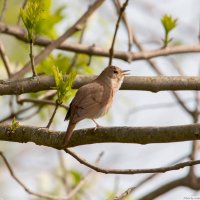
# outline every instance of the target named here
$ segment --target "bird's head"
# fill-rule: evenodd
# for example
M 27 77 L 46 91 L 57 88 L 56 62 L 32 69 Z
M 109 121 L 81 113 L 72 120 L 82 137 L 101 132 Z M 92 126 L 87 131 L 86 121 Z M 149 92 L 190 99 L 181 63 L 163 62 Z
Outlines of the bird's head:
M 123 81 L 125 75 L 128 75 L 130 70 L 123 70 L 118 67 L 114 66 L 109 66 L 105 68 L 100 75 L 101 79 L 106 81 L 107 80 L 117 87 L 118 87 L 119 84 L 119 88 L 120 87 Z
M 108 77 L 112 79 L 118 79 L 118 80 L 124 77 L 124 76 L 129 74 L 128 72 L 131 70 L 123 70 L 118 67 L 114 66 L 109 66 L 107 67 L 102 71 L 101 75 L 106 76 L 104 77 Z

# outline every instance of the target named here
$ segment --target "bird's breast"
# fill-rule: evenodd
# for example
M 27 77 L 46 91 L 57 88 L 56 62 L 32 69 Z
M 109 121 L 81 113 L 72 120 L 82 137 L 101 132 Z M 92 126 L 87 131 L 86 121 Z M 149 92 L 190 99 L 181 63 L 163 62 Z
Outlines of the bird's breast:
M 112 105 L 114 93 L 112 90 L 107 91 L 109 90 L 105 91 L 103 95 L 102 96 L 102 100 L 100 104 L 100 108 L 98 112 L 96 114 L 95 118 L 98 118 L 105 115 L 109 110 Z

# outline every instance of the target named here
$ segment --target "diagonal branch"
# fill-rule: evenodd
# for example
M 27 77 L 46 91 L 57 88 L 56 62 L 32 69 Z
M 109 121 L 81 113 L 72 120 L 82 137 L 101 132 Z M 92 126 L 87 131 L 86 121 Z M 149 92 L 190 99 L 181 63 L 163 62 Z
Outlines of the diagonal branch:
M 196 182 L 194 183 L 193 184 L 189 177 L 190 176 L 185 176 L 185 177 L 171 181 L 166 184 L 162 185 L 154 190 L 150 192 L 144 196 L 139 199 L 142 200 L 146 200 L 153 199 L 157 198 L 157 197 L 162 195 L 177 187 L 181 187 L 182 186 L 190 188 L 194 190 L 199 191 L 200 187 L 200 178 L 198 177 Z
M 71 196 L 63 197 L 56 197 L 49 195 L 41 193 L 34 192 L 29 188 L 16 176 L 14 171 L 6 158 L 2 152 L 0 152 L 0 156 L 3 160 L 11 176 L 28 194 L 44 199 L 53 200 L 70 200 L 71 198 Z
M 2 0 L 4 1 L 3 4 L 0 16 L 0 21 L 2 21 L 5 15 L 6 10 L 7 6 L 7 0 Z
M 128 50 L 130 53 L 131 49 L 131 48 L 133 44 L 133 35 L 131 27 L 126 16 L 126 15 L 125 11 L 122 16 L 122 18 L 126 27 L 128 36 Z M 118 13 L 120 12 L 120 10 L 121 4 L 119 0 L 114 0 L 113 2 L 115 6 Z
M 11 69 L 10 64 L 8 57 L 6 56 L 4 47 L 2 42 L 0 40 L 0 55 L 4 64 L 8 77 L 9 77 L 11 76 L 10 67 Z
M 78 30 L 80 30 L 85 22 L 93 13 L 98 7 L 102 5 L 102 3 L 106 0 L 96 0 L 81 17 L 77 20 L 75 24 L 68 29 L 65 33 L 56 40 L 51 42 L 50 44 L 36 56 L 35 57 L 35 65 L 36 65 L 41 61 L 47 57 L 51 52 L 59 46 L 68 38 Z M 21 70 L 13 75 L 12 79 L 16 79 L 22 76 L 30 70 L 31 66 L 31 62 L 29 61 Z
M 25 185 L 16 175 L 14 171 L 6 158 L 2 152 L 0 150 L 0 156 L 3 160 L 11 176 L 28 194 L 44 199 L 55 200 L 71 200 L 75 195 L 81 188 L 88 179 L 90 177 L 91 177 L 93 171 L 90 170 L 86 176 L 82 179 L 80 181 L 72 191 L 65 197 L 58 197 L 45 194 L 41 193 L 34 192 Z M 100 160 L 103 155 L 103 153 L 100 153 L 97 158 L 95 162 L 97 164 Z
M 69 154 L 82 164 L 96 171 L 97 172 L 108 174 L 125 174 L 127 175 L 132 174 L 136 174 L 153 173 L 164 173 L 170 171 L 178 170 L 186 167 L 195 165 L 200 164 L 200 160 L 190 161 L 179 163 L 171 166 L 165 167 L 154 168 L 144 169 L 112 169 L 102 168 L 92 164 L 88 162 L 84 159 L 82 158 L 72 151 L 68 149 L 67 149 L 63 151 Z
M 117 32 L 119 28 L 119 24 L 125 10 L 128 4 L 128 1 L 130 0 L 126 0 L 120 9 L 119 14 L 119 15 L 116 25 L 114 34 L 110 50 L 108 51 L 110 51 L 109 64 L 107 65 L 112 65 L 112 61 L 114 52 L 114 46 L 116 38 Z

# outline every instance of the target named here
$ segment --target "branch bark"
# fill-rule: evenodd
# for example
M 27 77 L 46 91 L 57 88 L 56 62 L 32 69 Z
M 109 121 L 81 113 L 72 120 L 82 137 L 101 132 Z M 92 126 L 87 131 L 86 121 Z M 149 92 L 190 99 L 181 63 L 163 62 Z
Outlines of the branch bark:
M 150 77 L 138 76 L 128 76 L 130 77 L 125 77 L 124 81 L 120 89 L 123 90 L 139 90 L 155 92 L 173 90 L 200 90 L 200 81 L 199 77 L 191 76 L 160 76 L 156 77 L 154 76 Z M 38 76 L 34 78 L 27 78 L 19 80 L 11 81 L 0 81 L 0 95 L 19 95 L 19 94 L 35 92 L 46 90 L 52 90 L 55 86 L 55 82 L 53 77 L 44 75 L 46 76 Z M 83 85 L 89 83 L 97 77 L 95 76 L 85 76 L 79 75 L 75 80 L 72 87 L 75 89 L 77 89 Z
M 194 124 L 192 125 L 173 126 L 163 127 L 109 127 L 99 128 L 94 131 L 94 128 L 84 129 L 75 130 L 68 147 L 73 147 L 81 145 L 93 144 L 98 143 L 132 143 L 143 144 L 160 143 L 179 142 L 195 140 L 200 140 L 200 124 Z M 11 130 L 11 125 L 0 124 L 0 140 L 5 141 L 9 141 L 23 143 L 32 142 L 38 145 L 42 145 L 52 147 L 58 149 L 62 149 L 62 143 L 65 132 L 57 131 L 51 131 L 48 129 L 39 127 L 27 126 L 20 125 L 13 134 Z
M 158 49 L 147 51 L 146 50 L 139 52 L 114 51 L 113 58 L 115 58 L 130 62 L 132 61 L 139 60 L 148 59 L 161 56 L 173 55 L 173 54 L 194 53 L 199 53 L 200 51 L 200 46 L 199 44 L 196 44 L 192 45 L 182 45 L 170 47 L 168 47 L 164 49 Z M 106 49 L 96 46 L 87 45 L 74 43 L 69 43 L 64 42 L 66 43 L 61 44 L 54 48 L 56 48 L 62 50 L 85 54 L 89 55 L 107 57 L 109 58 L 110 54 L 109 53 L 109 49 Z M 28 41 L 26 37 L 25 30 L 16 26 L 10 26 L 0 22 L 0 32 L 6 34 L 11 35 L 17 38 L 18 39 L 28 43 Z M 43 38 L 37 38 L 35 42 L 35 45 L 43 46 L 45 47 L 51 44 L 52 42 L 53 41 Z

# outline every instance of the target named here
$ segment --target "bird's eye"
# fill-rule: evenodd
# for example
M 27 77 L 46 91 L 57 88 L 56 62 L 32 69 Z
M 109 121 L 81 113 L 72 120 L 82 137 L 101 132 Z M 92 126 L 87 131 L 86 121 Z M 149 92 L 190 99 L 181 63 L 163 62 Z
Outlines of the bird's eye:
M 119 72 L 115 70 L 114 69 L 114 73 L 118 74 L 117 73 Z

